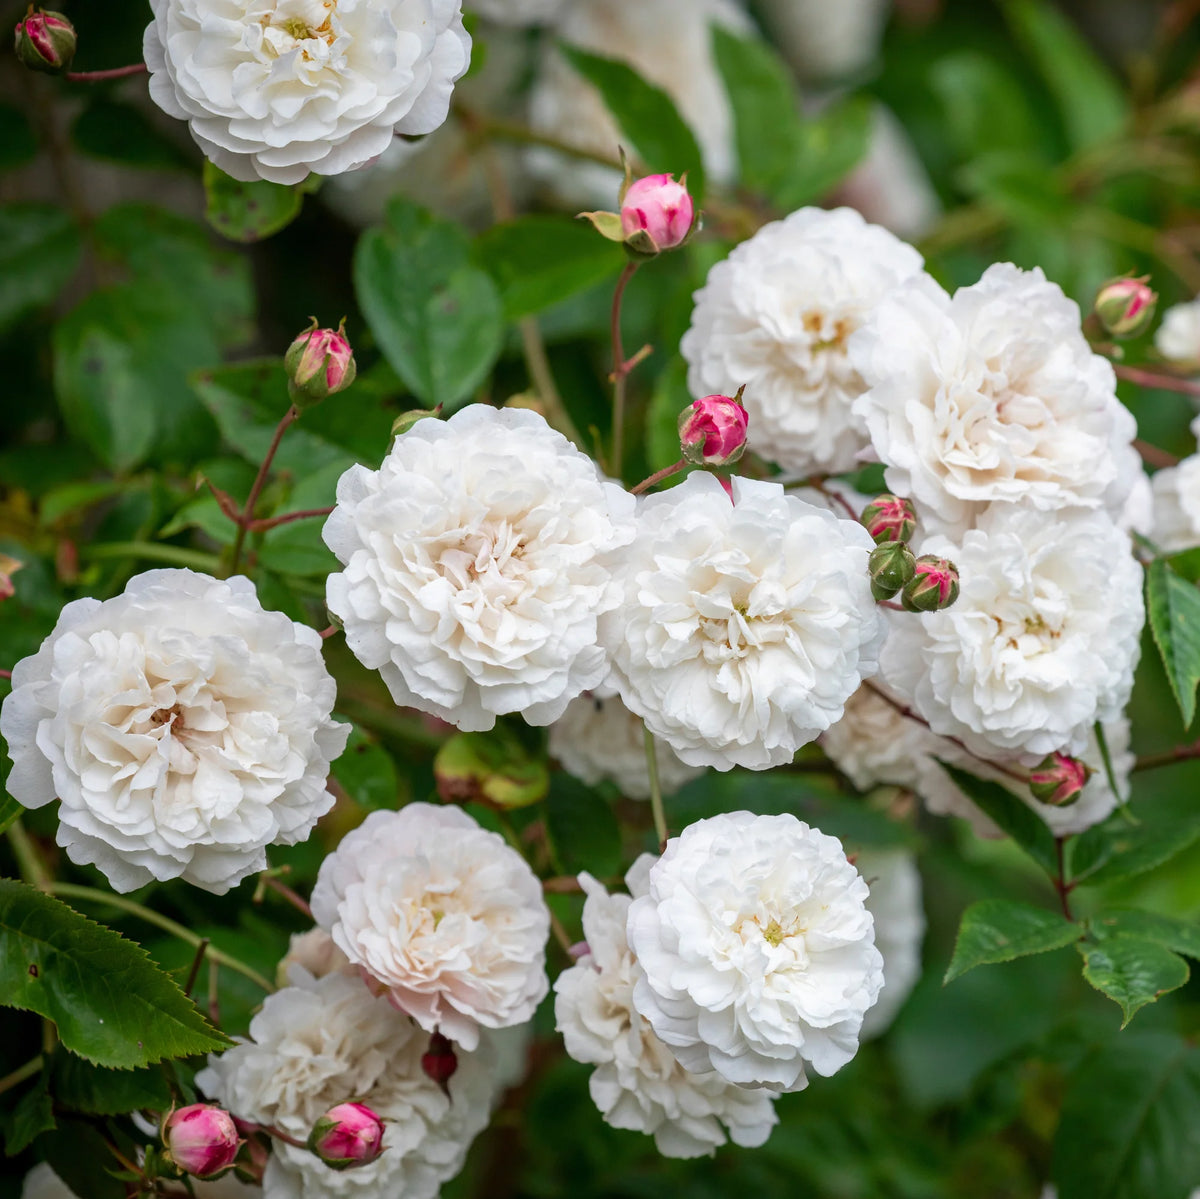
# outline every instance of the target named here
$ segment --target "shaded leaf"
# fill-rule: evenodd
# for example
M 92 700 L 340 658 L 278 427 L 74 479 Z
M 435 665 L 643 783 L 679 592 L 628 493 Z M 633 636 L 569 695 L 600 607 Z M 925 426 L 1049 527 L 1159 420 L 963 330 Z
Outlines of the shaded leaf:
M 303 187 L 288 186 L 261 180 L 247 183 L 235 180 L 206 159 L 203 170 L 203 180 L 206 199 L 205 216 L 209 224 L 223 236 L 236 242 L 250 243 L 264 239 L 285 228 L 300 213 L 303 202 Z
M 1189 727 L 1195 714 L 1197 685 L 1200 681 L 1200 592 L 1195 585 L 1182 579 L 1160 558 L 1150 563 L 1146 573 L 1146 595 L 1147 613 L 1154 640 L 1158 648 L 1185 727 Z
M 371 810 L 379 808 L 395 808 L 398 802 L 399 788 L 395 764 L 390 756 L 374 738 L 355 725 L 352 730 L 344 752 L 331 767 L 335 778 L 352 798 L 363 807 Z
M 1039 120 L 1027 96 L 1027 89 L 997 61 L 984 53 L 972 49 L 951 52 L 933 63 L 929 75 L 931 87 L 941 101 L 948 130 L 962 158 L 971 159 L 999 150 L 1031 152 L 1042 140 Z
M 1200 924 L 1148 911 L 1133 909 L 1108 909 L 1089 919 L 1089 928 L 1098 939 L 1106 939 L 1112 936 L 1133 936 L 1152 941 L 1174 952 L 1195 959 L 1200 959 Z
M 1162 995 L 1187 983 L 1190 971 L 1184 959 L 1155 941 L 1133 936 L 1116 936 L 1097 943 L 1080 944 L 1079 949 L 1084 961 L 1083 977 L 1094 987 L 1119 1004 L 1123 1013 L 1122 1027 L 1128 1024 L 1136 1012 Z
M 13 1157 L 29 1146 L 37 1136 L 56 1127 L 52 1100 L 48 1090 L 47 1074 L 43 1071 L 37 1078 L 33 1086 L 26 1090 L 12 1109 L 4 1123 L 5 1154 Z
M 0 330 L 28 310 L 49 304 L 74 273 L 79 261 L 82 247 L 79 232 L 67 213 L 51 204 L 21 203 L 0 206 Z
M 1074 882 L 1089 885 L 1101 885 L 1147 872 L 1176 856 L 1200 838 L 1200 814 L 1191 795 L 1183 794 L 1176 798 L 1162 797 L 1152 805 L 1138 807 L 1139 824 L 1133 825 L 1118 813 L 1099 825 L 1094 826 L 1072 840 L 1072 878 Z
M 76 148 L 86 155 L 134 168 L 165 170 L 187 169 L 191 166 L 187 157 L 152 124 L 138 107 L 101 96 L 94 99 L 79 115 L 71 127 L 71 139 Z
M 53 1056 L 51 1070 L 52 1088 L 56 1103 L 68 1110 L 93 1115 L 114 1115 L 141 1109 L 164 1110 L 171 1104 L 171 1090 L 162 1068 L 151 1067 L 129 1070 L 117 1070 L 97 1066 L 59 1047 Z
M 39 1137 L 37 1148 L 60 1179 L 78 1199 L 124 1199 L 127 1194 L 125 1184 L 112 1176 L 112 1171 L 121 1170 L 120 1165 L 109 1149 L 104 1137 L 96 1127 L 84 1120 L 59 1118 L 57 1130 Z
M 0 799 L 0 834 L 4 833 L 22 814 L 25 810 L 21 804 L 9 795 L 5 794 Z
M 995 899 L 973 903 L 963 914 L 952 959 L 943 981 L 948 982 L 976 966 L 1010 961 L 1016 958 L 1066 947 L 1082 935 L 1079 927 L 1058 913 L 1018 901 Z
M 552 774 L 550 790 L 546 802 L 547 829 L 565 871 L 571 874 L 586 870 L 602 878 L 619 873 L 621 866 L 621 841 L 619 828 L 611 807 L 597 792 L 562 771 Z

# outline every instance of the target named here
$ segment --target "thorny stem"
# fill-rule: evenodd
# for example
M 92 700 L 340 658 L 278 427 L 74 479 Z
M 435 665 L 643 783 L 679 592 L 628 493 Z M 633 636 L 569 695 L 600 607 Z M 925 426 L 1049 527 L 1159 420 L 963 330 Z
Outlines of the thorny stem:
M 203 939 L 192 931 L 165 916 L 131 900 L 90 887 L 52 881 L 45 889 L 50 893 L 67 899 L 71 898 L 103 904 L 117 908 L 161 929 L 193 946 L 198 946 Z M 250 980 L 266 992 L 271 993 L 275 989 L 273 984 L 247 964 L 210 944 L 207 953 L 210 962 L 226 966 Z
M 122 67 L 96 71 L 78 72 L 66 72 L 64 78 L 72 82 L 99 82 L 148 73 L 148 66 L 143 62 Z
M 1114 364 L 1114 370 L 1118 377 L 1143 386 L 1180 393 L 1195 397 L 1200 397 L 1200 382 L 1175 377 L 1120 364 Z
M 659 843 L 660 854 L 665 849 L 670 836 L 665 817 L 653 734 L 646 728 L 644 732 L 644 740 L 647 768 L 650 785 L 650 798 L 655 830 Z
M 635 486 L 630 489 L 631 494 L 637 495 L 642 493 L 663 480 L 685 469 L 688 464 L 686 460 L 681 458 L 679 461 L 652 474 Z
M 295 406 L 291 405 L 277 426 L 271 442 L 255 479 L 238 523 L 238 530 L 233 550 L 229 571 L 231 575 L 237 572 L 248 526 L 251 522 L 254 509 L 283 436 L 290 425 L 297 419 L 299 412 Z
M 638 262 L 627 263 L 615 287 L 611 315 L 611 335 L 613 351 L 613 367 L 612 378 L 614 389 L 613 424 L 613 473 L 617 478 L 621 478 L 623 463 L 626 388 L 625 383 L 631 366 L 626 361 L 623 349 L 620 326 L 621 310 L 625 289 L 638 268 Z
M 288 523 L 301 520 L 329 516 L 334 510 L 333 506 L 314 509 L 301 510 L 266 519 L 249 521 L 245 527 L 252 532 L 263 532 Z

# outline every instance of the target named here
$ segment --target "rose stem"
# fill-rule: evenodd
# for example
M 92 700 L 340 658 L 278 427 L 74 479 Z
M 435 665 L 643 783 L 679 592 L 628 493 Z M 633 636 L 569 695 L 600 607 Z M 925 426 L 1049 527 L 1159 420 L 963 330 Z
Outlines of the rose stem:
M 247 529 L 252 520 L 253 512 L 271 465 L 283 436 L 287 429 L 298 417 L 298 411 L 293 404 L 280 420 L 254 482 L 238 523 L 238 530 L 228 574 L 235 574 L 239 564 Z
M 655 830 L 659 841 L 660 854 L 665 848 L 669 837 L 664 810 L 653 734 L 645 727 L 644 732 L 645 753 L 651 793 L 650 797 Z

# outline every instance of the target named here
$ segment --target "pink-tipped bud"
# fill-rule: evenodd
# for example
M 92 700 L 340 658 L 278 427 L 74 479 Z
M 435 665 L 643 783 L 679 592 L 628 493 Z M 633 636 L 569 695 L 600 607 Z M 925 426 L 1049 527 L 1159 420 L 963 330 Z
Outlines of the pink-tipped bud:
M 367 1106 L 356 1102 L 345 1102 L 330 1109 L 316 1121 L 307 1142 L 307 1147 L 332 1169 L 345 1170 L 371 1162 L 378 1158 L 383 1148 L 384 1125 L 380 1117 Z
M 949 561 L 929 554 L 915 559 L 914 575 L 903 588 L 901 603 L 905 610 L 912 612 L 930 612 L 947 608 L 955 602 L 959 594 L 959 577 L 956 567 Z
M 1149 286 L 1149 276 L 1137 277 L 1124 277 L 1112 280 L 1102 286 L 1097 293 L 1094 305 L 1095 314 L 1104 329 L 1112 336 L 1119 339 L 1133 338 L 1145 332 L 1152 320 L 1155 312 L 1158 296 Z
M 876 497 L 862 512 L 860 520 L 878 546 L 890 542 L 907 542 L 914 536 L 916 528 L 916 518 L 914 508 L 909 500 L 885 493 Z
M 344 334 L 344 320 L 336 330 L 319 327 L 314 316 L 311 325 L 295 339 L 285 354 L 284 365 L 289 381 L 289 393 L 298 410 L 311 406 L 351 385 L 356 375 L 356 366 L 350 343 Z
M 27 68 L 57 75 L 67 70 L 75 54 L 77 40 L 75 28 L 66 17 L 56 12 L 34 11 L 32 5 L 27 15 L 15 28 L 14 47 L 18 58 Z
M 875 547 L 869 556 L 868 563 L 872 595 L 876 601 L 888 600 L 904 588 L 914 576 L 916 560 L 906 545 L 901 542 L 888 542 Z
M 1054 751 L 1030 772 L 1029 783 L 1031 794 L 1040 802 L 1061 807 L 1071 805 L 1078 800 L 1091 774 L 1090 770 L 1082 761 Z
M 435 1031 L 431 1037 L 428 1049 L 422 1056 L 421 1063 L 424 1073 L 441 1088 L 444 1093 L 449 1094 L 448 1086 L 450 1078 L 455 1074 L 458 1065 L 456 1056 L 452 1043 L 443 1035 Z
M 687 239 L 694 222 L 694 205 L 686 186 L 686 181 L 676 182 L 669 173 L 644 177 L 631 183 L 622 197 L 620 214 L 622 231 L 627 246 L 641 256 L 651 256 L 679 246 Z
M 747 413 L 741 402 L 742 388 L 736 396 L 710 395 L 695 401 L 680 414 L 678 425 L 682 455 L 689 462 L 700 465 L 719 466 L 731 464 L 741 457 L 745 449 L 748 419 Z
M 201 1179 L 209 1179 L 218 1176 L 233 1166 L 242 1142 L 232 1116 L 213 1104 L 198 1103 L 174 1110 L 164 1121 L 162 1135 L 167 1154 L 174 1165 L 185 1173 Z

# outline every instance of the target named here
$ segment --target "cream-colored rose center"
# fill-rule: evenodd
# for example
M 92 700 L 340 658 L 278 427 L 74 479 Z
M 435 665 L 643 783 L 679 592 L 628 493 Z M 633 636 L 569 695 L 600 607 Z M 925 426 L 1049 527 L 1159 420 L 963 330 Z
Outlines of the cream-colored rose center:
M 263 17 L 264 45 L 272 55 L 279 56 L 299 47 L 304 58 L 312 58 L 311 49 L 306 43 L 320 41 L 331 47 L 337 35 L 333 27 L 333 18 L 336 13 L 338 0 L 281 0 L 276 5 L 274 12 Z

